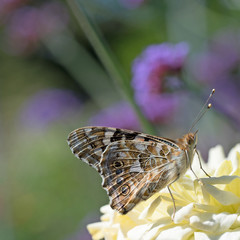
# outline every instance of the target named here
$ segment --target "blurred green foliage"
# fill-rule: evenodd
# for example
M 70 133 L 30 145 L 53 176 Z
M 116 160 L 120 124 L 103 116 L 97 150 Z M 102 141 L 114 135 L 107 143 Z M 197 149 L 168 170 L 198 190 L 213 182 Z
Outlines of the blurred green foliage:
M 120 86 L 115 84 L 108 75 L 102 64 L 64 1 L 62 3 L 69 15 L 69 21 L 67 27 L 61 32 L 40 39 L 35 49 L 17 54 L 7 47 L 7 29 L 12 14 L 26 4 L 38 8 L 44 1 L 27 1 L 22 3 L 1 21 L 0 58 L 0 180 L 0 239 L 8 240 L 49 239 L 53 240 L 68 239 L 80 230 L 86 227 L 81 224 L 89 216 L 98 216 L 100 207 L 108 202 L 107 195 L 101 187 L 101 179 L 94 169 L 73 157 L 66 143 L 67 135 L 74 129 L 89 124 L 89 119 L 101 109 L 105 108 L 123 99 Z M 136 9 L 129 9 L 122 6 L 120 2 L 107 0 L 86 1 L 81 0 L 91 18 L 95 21 L 126 74 L 130 86 L 132 61 L 148 45 L 158 43 L 187 41 L 190 45 L 190 60 L 193 55 L 205 49 L 208 41 L 217 31 L 230 27 L 239 27 L 239 16 L 240 7 L 235 6 L 233 1 L 194 1 L 186 0 L 146 1 Z M 21 122 L 21 115 L 25 105 L 35 94 L 44 89 L 63 89 L 72 90 L 82 103 L 82 107 L 76 110 L 67 117 L 60 118 L 43 128 L 32 127 Z M 239 128 L 225 115 L 214 110 L 199 123 L 200 134 L 199 147 L 205 157 L 208 148 L 219 143 L 224 145 L 226 151 L 239 140 Z M 175 138 L 186 132 L 202 104 L 205 92 L 201 90 L 195 82 L 190 82 L 188 86 L 192 87 L 176 113 L 177 117 L 157 127 L 162 136 Z M 191 81 L 191 74 L 186 73 L 186 81 Z M 75 239 L 86 239 L 80 235 Z M 222 96 L 218 96 L 219 102 Z

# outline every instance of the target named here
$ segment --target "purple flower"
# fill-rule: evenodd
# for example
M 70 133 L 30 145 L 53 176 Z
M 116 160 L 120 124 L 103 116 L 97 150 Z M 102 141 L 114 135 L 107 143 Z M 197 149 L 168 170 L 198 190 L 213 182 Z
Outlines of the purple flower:
M 0 19 L 2 19 L 8 16 L 9 14 L 20 6 L 27 2 L 29 0 L 1 0 L 0 3 Z
M 66 11 L 66 6 L 65 6 L 59 2 L 52 1 L 54 2 L 49 2 L 43 5 L 40 9 L 40 10 L 41 30 L 43 36 L 54 34 L 62 31 L 65 29 L 69 19 L 67 9 Z
M 164 93 L 157 95 L 158 94 L 149 95 L 145 102 L 142 106 L 142 110 L 145 115 L 150 121 L 155 123 L 160 122 L 164 122 L 168 120 L 172 115 L 178 104 L 178 98 L 173 94 L 169 94 Z
M 38 9 L 31 7 L 23 7 L 14 13 L 6 30 L 6 37 L 7 45 L 10 51 L 13 53 L 17 54 L 25 52 L 31 52 L 36 46 L 39 40 L 39 34 L 40 36 L 38 25 L 39 27 L 40 18 Z
M 115 104 L 110 107 L 103 110 L 99 113 L 90 119 L 90 124 L 93 125 L 121 128 L 127 129 L 138 130 L 140 127 L 140 123 L 139 125 L 138 119 L 134 111 L 128 103 L 124 102 L 120 102 L 120 103 Z
M 6 39 L 7 45 L 10 51 L 15 54 L 19 54 L 26 53 L 30 52 L 35 49 L 39 42 L 41 40 L 47 37 L 52 34 L 56 34 L 63 30 L 66 26 L 68 20 L 68 16 L 66 11 L 62 4 L 55 2 L 49 2 L 44 4 L 39 8 L 27 6 L 20 8 L 13 13 L 7 25 L 6 30 Z
M 43 90 L 39 92 L 33 96 L 29 98 L 22 108 L 21 115 L 21 119 L 24 125 L 33 127 L 38 128 L 43 128 L 47 126 L 52 123 L 65 118 L 69 118 L 69 115 L 75 111 L 79 112 L 81 108 L 81 102 L 78 97 L 74 95 L 74 93 L 69 90 L 53 89 Z
M 188 45 L 184 43 L 173 44 L 167 43 L 156 45 L 152 45 L 146 48 L 141 55 L 137 58 L 135 60 L 132 67 L 133 76 L 132 81 L 132 86 L 134 90 L 136 101 L 143 110 L 146 115 L 146 117 L 153 121 L 161 121 L 169 117 L 174 111 L 177 105 L 177 98 L 175 94 L 168 93 L 172 87 L 180 86 L 179 75 L 180 73 L 188 53 Z
M 222 32 L 216 35 L 209 44 L 208 50 L 196 57 L 192 67 L 194 76 L 198 81 L 205 85 L 208 85 L 212 88 L 216 88 L 216 96 L 212 100 L 216 108 L 217 108 L 233 120 L 237 124 L 240 126 L 240 112 L 236 109 L 239 109 L 240 95 L 240 40 L 240 31 L 227 30 L 229 31 Z

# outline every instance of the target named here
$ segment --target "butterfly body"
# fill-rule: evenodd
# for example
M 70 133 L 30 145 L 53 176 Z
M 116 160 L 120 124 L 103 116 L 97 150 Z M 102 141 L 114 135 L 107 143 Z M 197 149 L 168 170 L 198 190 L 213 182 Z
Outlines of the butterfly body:
M 72 151 L 76 156 L 96 169 L 100 174 L 102 178 L 102 186 L 107 192 L 110 198 L 110 204 L 112 208 L 123 214 L 128 212 L 138 203 L 142 200 L 146 200 L 156 192 L 169 185 L 175 181 L 185 173 L 192 163 L 194 152 L 196 145 L 196 133 L 189 133 L 180 138 L 175 141 L 170 139 L 144 134 L 140 132 L 121 129 L 102 127 L 85 127 L 73 131 L 68 138 L 68 143 Z

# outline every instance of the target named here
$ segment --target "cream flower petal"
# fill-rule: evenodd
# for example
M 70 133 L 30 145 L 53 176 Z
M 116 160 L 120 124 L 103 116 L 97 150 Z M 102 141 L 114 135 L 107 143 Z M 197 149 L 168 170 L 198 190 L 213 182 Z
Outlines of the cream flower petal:
M 238 228 L 240 227 L 240 216 L 239 214 L 233 225 L 232 226 L 233 229 Z
M 229 172 L 230 174 L 233 170 L 232 162 L 229 160 L 225 160 L 225 162 L 224 160 L 216 170 L 214 175 L 215 177 L 219 177 L 225 175 L 230 175 Z
M 232 231 L 227 232 L 223 233 L 221 236 L 220 235 L 218 239 L 221 240 L 240 240 L 240 226 L 239 228 Z
M 203 232 L 195 232 L 194 235 L 194 239 L 199 240 L 240 240 L 240 228 L 237 229 L 232 231 L 226 232 L 222 234 L 218 235 L 211 234 L 207 234 Z
M 201 232 L 194 232 L 194 239 L 199 240 L 213 240 L 213 238 L 209 238 L 211 237 L 206 234 L 207 233 Z
M 190 225 L 195 228 L 202 231 L 211 233 L 218 234 L 227 231 L 233 224 L 237 218 L 237 214 L 232 214 L 222 213 L 218 214 L 206 213 L 201 213 L 196 216 L 194 216 L 190 217 Z
M 225 161 L 225 154 L 222 146 L 220 145 L 218 145 L 214 147 L 209 150 L 208 163 L 207 165 L 209 169 L 216 169 L 216 166 L 218 166 L 220 162 L 221 163 L 224 159 Z
M 105 222 L 101 222 L 97 223 L 89 224 L 87 227 L 88 230 L 94 240 L 96 239 L 100 239 L 104 238 L 105 232 L 106 229 L 110 226 L 109 223 Z
M 125 240 L 124 234 L 123 233 L 119 225 L 119 230 L 117 236 L 117 240 Z
M 164 240 L 168 239 L 175 240 L 182 240 L 189 239 L 189 238 L 193 233 L 194 232 L 193 229 L 187 226 L 178 226 L 174 227 L 161 231 L 156 240 Z
M 163 189 L 147 200 L 140 203 L 126 215 L 122 215 L 113 210 L 108 205 L 100 209 L 103 214 L 101 218 L 102 222 L 88 225 L 88 229 L 94 240 L 100 240 L 104 238 L 108 240 L 170 240 L 168 239 L 176 240 L 180 239 L 193 240 L 240 240 L 240 152 L 240 144 L 238 144 L 230 152 L 226 160 L 224 154 L 222 147 L 218 146 L 210 150 L 209 157 L 209 161 L 204 168 L 207 172 L 216 177 L 207 178 L 203 174 L 198 165 L 198 159 L 194 159 L 196 162 L 194 171 L 200 176 L 205 177 L 197 181 L 190 171 L 180 179 L 171 185 L 171 189 L 174 197 L 177 210 L 175 216 L 174 221 L 171 220 L 171 215 L 173 211 L 173 204 L 172 199 L 167 189 Z
M 137 226 L 130 230 L 127 234 L 128 238 L 132 240 L 138 240 L 142 239 L 143 236 L 145 232 L 146 232 L 154 225 L 152 224 L 145 224 Z
M 118 238 L 119 232 L 119 225 L 115 224 L 117 225 L 114 225 L 114 227 L 109 227 L 105 229 L 104 234 L 104 239 L 112 240 L 116 240 Z M 120 237 L 122 235 L 121 233 Z
M 223 205 L 238 204 L 240 204 L 240 197 L 236 196 L 234 193 L 226 191 L 221 190 L 214 186 L 206 183 L 205 182 L 202 186 L 202 188 L 212 196 L 220 203 Z M 238 178 L 237 176 L 236 178 Z
M 151 217 L 155 209 L 157 208 L 161 201 L 161 197 L 159 195 L 155 200 L 150 203 L 141 213 L 139 216 L 139 218 L 140 220 L 145 219 L 147 219 Z
M 216 177 L 206 178 L 202 178 L 201 181 L 203 184 L 209 184 L 213 185 L 218 184 L 228 184 L 230 183 L 237 178 L 240 178 L 240 177 L 236 176 L 222 176 L 220 177 Z M 197 181 L 196 179 L 195 181 Z
M 233 162 L 233 171 L 229 174 L 232 175 L 236 175 L 240 176 L 240 152 L 236 152 L 236 157 Z
M 163 218 L 156 222 L 154 224 L 149 231 L 148 231 L 143 235 L 143 239 L 146 240 L 151 240 L 156 238 L 159 234 L 159 233 L 162 229 L 163 228 L 167 226 L 172 223 L 170 219 L 169 221 L 169 218 L 165 217 L 167 218 Z
M 147 232 L 144 234 L 143 239 L 146 240 L 150 240 L 155 239 L 159 232 L 159 229 L 161 229 L 161 226 L 156 226 L 158 227 L 155 227 L 151 229 Z
M 194 209 L 194 205 L 195 204 L 191 203 L 188 205 L 183 207 L 179 210 L 176 213 L 174 219 L 174 223 L 179 223 L 184 220 L 184 218 L 188 216 L 192 211 Z
M 230 151 L 227 157 L 227 159 L 232 161 L 235 166 L 234 162 L 237 160 L 236 154 L 237 152 L 240 153 L 240 144 L 238 144 L 234 146 Z

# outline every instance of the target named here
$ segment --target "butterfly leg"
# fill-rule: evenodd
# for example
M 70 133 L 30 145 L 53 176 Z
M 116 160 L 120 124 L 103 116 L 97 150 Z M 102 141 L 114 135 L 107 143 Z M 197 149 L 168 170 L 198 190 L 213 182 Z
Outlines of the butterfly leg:
M 195 149 L 195 151 L 197 154 L 199 162 L 200 168 L 206 175 L 206 176 L 211 177 L 203 168 L 201 162 L 200 155 L 197 149 Z
M 190 162 L 187 150 L 185 150 L 186 157 L 189 164 L 189 166 L 190 170 L 191 170 L 198 181 L 200 181 L 200 180 L 197 176 L 195 172 L 194 172 L 190 163 Z
M 174 219 L 176 211 L 175 199 L 174 199 L 171 191 L 169 185 L 167 187 L 173 202 L 173 213 L 171 219 L 172 217 L 172 221 L 174 221 Z

